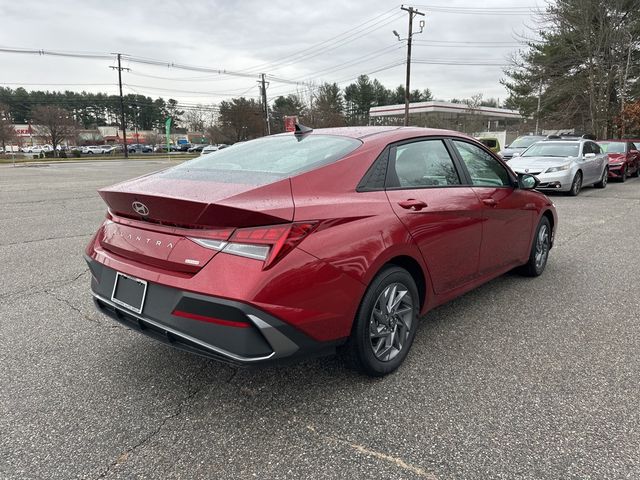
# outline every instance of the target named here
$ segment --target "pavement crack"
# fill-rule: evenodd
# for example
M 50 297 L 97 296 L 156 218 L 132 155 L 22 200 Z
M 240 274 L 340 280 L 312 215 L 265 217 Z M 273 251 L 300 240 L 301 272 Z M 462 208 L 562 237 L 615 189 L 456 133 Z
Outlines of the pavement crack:
M 90 237 L 91 233 L 75 235 L 66 236 L 50 237 L 38 239 L 28 240 L 3 244 L 0 244 L 0 247 L 5 247 L 19 245 L 24 245 L 33 243 L 42 242 L 61 239 L 69 239 L 85 237 Z
M 144 447 L 152 441 L 161 431 L 167 423 L 181 415 L 184 409 L 189 403 L 199 392 L 203 390 L 204 386 L 201 386 L 192 390 L 178 403 L 173 412 L 163 418 L 162 419 L 157 427 L 152 430 L 139 441 L 119 454 L 117 458 L 106 467 L 95 479 L 96 480 L 104 478 L 112 471 L 120 465 L 124 464 L 134 452 Z
M 110 322 L 109 324 L 105 324 L 90 316 L 85 313 L 67 299 L 59 296 L 49 290 L 45 289 L 43 292 L 50 296 L 57 301 L 64 304 L 77 313 L 84 319 L 95 325 L 111 329 L 125 329 L 127 328 L 116 322 Z
M 0 300 L 4 300 L 13 296 L 28 296 L 40 293 L 48 293 L 49 290 L 69 285 L 77 281 L 89 272 L 89 268 L 87 267 L 81 272 L 73 277 L 58 281 L 50 282 L 46 283 L 39 288 L 27 291 L 19 290 L 14 291 L 5 293 L 0 295 Z
M 345 445 L 357 452 L 395 465 L 404 471 L 409 472 L 419 477 L 431 480 L 438 480 L 438 478 L 435 474 L 426 471 L 420 467 L 413 465 L 398 457 L 371 449 L 365 446 L 334 436 L 323 433 L 317 430 L 315 426 L 311 425 L 307 425 L 307 429 L 326 441 Z

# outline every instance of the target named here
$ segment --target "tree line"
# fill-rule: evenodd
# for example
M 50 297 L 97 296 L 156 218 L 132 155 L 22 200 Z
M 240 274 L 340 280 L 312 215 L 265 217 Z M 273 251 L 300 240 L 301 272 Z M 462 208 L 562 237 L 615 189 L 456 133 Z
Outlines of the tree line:
M 124 100 L 126 130 L 164 130 L 166 117 L 171 117 L 174 131 L 184 129 L 194 132 L 204 132 L 207 140 L 213 143 L 232 143 L 266 135 L 263 105 L 254 98 L 240 97 L 221 102 L 217 105 L 182 105 L 174 99 L 153 98 L 140 95 L 125 95 Z M 91 129 L 101 126 L 121 126 L 120 96 L 100 93 L 27 91 L 23 88 L 0 88 L 0 143 L 10 143 L 11 128 L 2 128 L 2 124 L 19 123 L 48 126 L 46 135 L 34 132 L 48 139 L 47 143 L 56 144 L 80 129 Z M 336 82 L 302 86 L 295 92 L 275 97 L 269 107 L 270 129 L 272 133 L 284 132 L 284 117 L 297 116 L 302 123 L 318 128 L 368 124 L 370 107 L 405 103 L 405 90 L 402 84 L 391 90 L 375 79 L 362 75 L 342 90 Z M 451 100 L 473 106 L 499 106 L 496 99 L 483 99 L 479 94 L 469 99 L 457 99 Z M 409 95 L 411 103 L 434 100 L 430 89 L 416 90 Z
M 502 81 L 510 94 L 504 105 L 519 110 L 527 116 L 537 117 L 539 123 L 549 129 L 576 128 L 585 133 L 591 133 L 600 138 L 628 135 L 640 135 L 640 17 L 640 0 L 555 0 L 538 16 L 540 41 L 529 41 L 527 48 L 514 58 L 512 66 L 505 71 L 507 78 Z

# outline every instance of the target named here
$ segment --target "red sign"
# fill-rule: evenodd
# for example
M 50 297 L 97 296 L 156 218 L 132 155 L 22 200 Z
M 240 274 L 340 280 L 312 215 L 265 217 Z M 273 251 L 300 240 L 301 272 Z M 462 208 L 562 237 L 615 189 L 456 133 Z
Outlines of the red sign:
M 294 132 L 295 130 L 295 126 L 298 122 L 298 117 L 296 116 L 285 116 L 284 119 L 284 123 L 285 131 L 290 132 Z

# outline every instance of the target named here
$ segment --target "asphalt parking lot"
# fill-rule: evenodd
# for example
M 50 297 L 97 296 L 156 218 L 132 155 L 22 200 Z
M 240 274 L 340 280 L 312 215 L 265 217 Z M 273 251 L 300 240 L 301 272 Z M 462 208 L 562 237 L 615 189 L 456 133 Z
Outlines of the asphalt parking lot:
M 587 187 L 578 198 L 554 196 L 561 222 L 545 275 L 534 280 L 508 274 L 430 313 L 422 322 L 411 353 L 398 373 L 378 381 L 362 377 L 346 369 L 338 358 L 322 358 L 283 368 L 238 369 L 174 350 L 118 325 L 95 311 L 89 293 L 89 275 L 81 253 L 104 215 L 104 205 L 96 193 L 97 188 L 170 165 L 159 161 L 54 164 L 40 167 L 0 167 L 0 478 L 185 478 L 250 478 L 589 479 L 640 478 L 640 179 L 610 184 L 604 191 Z

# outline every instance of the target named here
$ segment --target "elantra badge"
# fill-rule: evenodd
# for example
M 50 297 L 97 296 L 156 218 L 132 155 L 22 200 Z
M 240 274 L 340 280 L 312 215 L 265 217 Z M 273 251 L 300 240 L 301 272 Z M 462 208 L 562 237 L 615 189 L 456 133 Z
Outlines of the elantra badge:
M 140 202 L 136 201 L 132 202 L 132 207 L 135 212 L 142 216 L 147 216 L 149 215 L 149 211 L 148 207 L 144 204 Z

